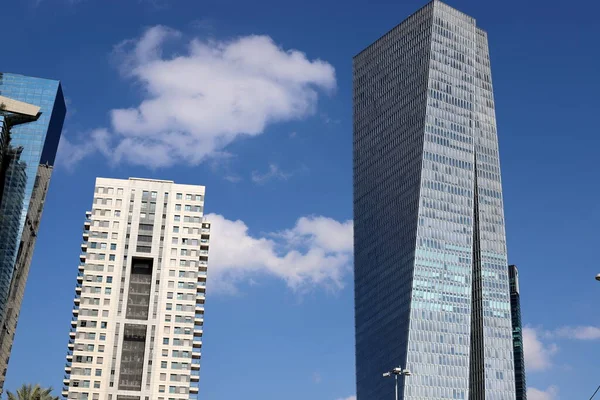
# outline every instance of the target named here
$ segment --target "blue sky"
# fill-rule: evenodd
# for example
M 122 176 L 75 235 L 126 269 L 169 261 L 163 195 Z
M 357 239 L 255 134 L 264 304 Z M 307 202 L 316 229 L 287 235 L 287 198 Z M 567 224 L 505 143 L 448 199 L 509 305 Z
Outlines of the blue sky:
M 200 395 L 207 400 L 243 398 L 268 400 L 295 399 L 338 400 L 354 395 L 353 302 L 351 264 L 351 57 L 425 3 L 421 1 L 360 1 L 306 0 L 302 2 L 219 0 L 120 0 L 18 0 L 2 4 L 3 44 L 1 70 L 62 80 L 69 105 L 61 150 L 49 193 L 7 378 L 8 390 L 28 381 L 61 388 L 84 211 L 90 208 L 95 177 L 152 177 L 208 186 L 206 209 L 222 227 L 213 240 Z M 600 4 L 589 1 L 496 1 L 454 0 L 449 4 L 475 17 L 489 33 L 499 129 L 510 262 L 519 264 L 529 373 L 530 400 L 586 399 L 600 382 L 599 284 L 592 279 L 600 270 L 596 254 L 600 216 L 597 155 L 600 144 L 597 119 L 599 82 L 597 77 Z M 174 120 L 183 134 L 167 136 Z M 174 98 L 181 109 L 168 109 Z M 144 157 L 150 147 L 154 157 Z

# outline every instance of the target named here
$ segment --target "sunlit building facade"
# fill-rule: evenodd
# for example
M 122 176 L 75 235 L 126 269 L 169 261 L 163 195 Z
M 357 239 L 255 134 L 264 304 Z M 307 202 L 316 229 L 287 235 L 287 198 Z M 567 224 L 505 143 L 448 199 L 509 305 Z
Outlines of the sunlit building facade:
M 475 19 L 435 0 L 416 12 L 356 56 L 353 63 L 354 103 L 354 168 L 356 371 L 358 400 L 394 399 L 394 383 L 382 377 L 382 373 L 398 366 L 409 369 L 413 375 L 400 378 L 400 400 L 466 399 L 475 400 L 515 400 L 515 380 L 508 270 L 500 166 L 487 34 L 477 26 Z
M 81 400 L 170 400 L 197 399 L 204 318 L 204 308 L 210 234 L 210 223 L 203 218 L 205 187 L 175 184 L 171 181 L 131 178 L 127 180 L 98 178 L 96 182 L 92 210 L 86 214 L 77 279 L 63 391 L 64 398 Z

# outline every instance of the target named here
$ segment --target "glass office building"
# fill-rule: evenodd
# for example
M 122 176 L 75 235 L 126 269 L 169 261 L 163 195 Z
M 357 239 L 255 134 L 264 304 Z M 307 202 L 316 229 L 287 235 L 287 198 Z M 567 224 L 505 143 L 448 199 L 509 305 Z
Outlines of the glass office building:
M 0 393 L 3 386 L 22 299 L 46 194 L 66 112 L 65 103 L 60 83 L 56 81 L 0 72 L 0 281 Z
M 358 400 L 394 399 L 394 381 L 382 377 L 382 373 L 399 366 L 410 370 L 413 375 L 399 378 L 400 399 L 421 400 L 452 399 L 489 400 L 515 400 L 515 382 L 508 270 L 498 145 L 487 36 L 473 18 L 435 0 L 425 6 L 353 58 L 355 271 L 356 365 Z
M 520 292 L 518 268 L 514 265 L 510 265 L 509 270 L 511 305 L 511 310 L 513 334 L 513 348 L 515 367 L 516 400 L 527 400 L 526 389 L 526 377 L 524 353 L 520 301 Z

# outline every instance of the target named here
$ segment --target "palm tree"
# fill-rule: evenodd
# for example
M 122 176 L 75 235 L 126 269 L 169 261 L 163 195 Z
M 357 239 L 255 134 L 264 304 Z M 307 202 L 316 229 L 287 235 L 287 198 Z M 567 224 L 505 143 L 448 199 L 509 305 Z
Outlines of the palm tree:
M 59 397 L 54 397 L 51 392 L 52 392 L 52 388 L 43 388 L 38 385 L 25 384 L 21 386 L 21 388 L 17 389 L 16 394 L 10 393 L 12 392 L 7 392 L 8 400 L 59 400 Z

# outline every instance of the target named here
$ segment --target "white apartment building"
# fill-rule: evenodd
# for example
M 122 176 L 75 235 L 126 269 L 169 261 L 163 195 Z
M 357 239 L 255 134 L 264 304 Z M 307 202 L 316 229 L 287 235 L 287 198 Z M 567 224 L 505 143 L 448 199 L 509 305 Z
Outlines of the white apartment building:
M 202 342 L 205 292 L 210 234 L 210 223 L 203 219 L 205 187 L 175 184 L 171 181 L 131 178 L 127 180 L 96 178 L 92 211 L 86 213 L 69 342 L 63 396 L 69 399 L 90 400 L 166 400 L 197 399 Z

